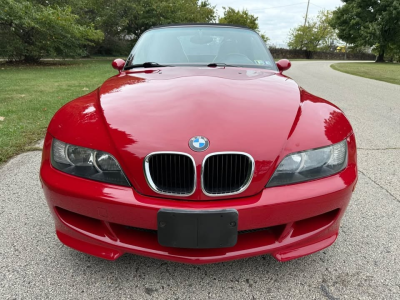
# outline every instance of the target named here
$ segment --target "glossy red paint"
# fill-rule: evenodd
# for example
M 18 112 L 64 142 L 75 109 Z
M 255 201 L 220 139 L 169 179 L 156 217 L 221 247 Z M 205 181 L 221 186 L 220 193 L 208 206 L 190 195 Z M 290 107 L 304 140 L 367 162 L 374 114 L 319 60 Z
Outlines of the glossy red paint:
M 320 250 L 328 246 L 336 239 L 340 222 L 351 196 L 357 172 L 355 157 L 356 146 L 353 134 L 348 138 L 349 148 L 349 166 L 339 174 L 310 182 L 266 189 L 252 197 L 222 201 L 176 201 L 145 196 L 130 188 L 111 185 L 79 178 L 54 170 L 50 163 L 49 158 L 52 137 L 47 134 L 43 156 L 41 173 L 46 199 L 55 219 L 57 234 L 62 242 L 75 249 L 107 259 L 112 260 L 127 252 L 186 263 L 202 264 L 235 259 L 269 253 L 281 261 L 297 258 Z M 126 229 L 125 226 L 143 228 L 155 230 L 157 228 L 156 215 L 160 208 L 168 208 L 194 210 L 221 209 L 235 207 L 239 213 L 239 231 L 261 228 L 271 228 L 271 230 L 239 235 L 238 245 L 231 248 L 199 250 L 178 249 L 163 247 L 158 244 L 156 236 L 149 233 Z
M 289 60 L 285 59 L 280 59 L 282 60 L 279 60 L 276 64 L 278 68 L 281 73 L 291 68 L 291 62 Z
M 118 70 L 120 74 L 122 70 L 123 69 L 125 64 L 125 60 L 121 59 L 115 59 L 112 63 L 112 67 L 117 70 Z
M 149 153 L 160 151 L 174 151 L 190 153 L 197 163 L 197 173 L 201 174 L 201 163 L 207 154 L 229 150 L 249 153 L 256 160 L 255 172 L 251 185 L 244 192 L 232 197 L 241 198 L 251 196 L 262 191 L 274 171 L 274 166 L 289 153 L 320 147 L 339 142 L 351 134 L 351 126 L 340 110 L 328 102 L 299 89 L 298 85 L 292 80 L 278 73 L 266 70 L 233 68 L 176 68 L 170 68 L 125 72 L 106 81 L 97 91 L 71 102 L 56 114 L 49 126 L 49 133 L 61 140 L 72 144 L 109 152 L 116 157 L 136 191 L 149 196 L 171 198 L 156 193 L 149 187 L 142 172 L 143 160 Z M 202 152 L 193 152 L 188 145 L 188 141 L 197 134 L 207 137 L 210 141 L 209 150 Z M 199 180 L 195 194 L 188 197 L 176 197 L 180 199 L 197 201 L 204 200 L 217 200 L 202 194 Z M 233 196 L 225 196 L 217 199 L 227 199 Z M 236 142 L 239 135 L 241 142 Z
M 48 128 L 43 154 L 41 177 L 46 198 L 54 217 L 58 238 L 68 246 L 87 253 L 112 260 L 127 252 L 187 263 L 210 263 L 269 253 L 279 260 L 284 261 L 316 252 L 330 245 L 337 237 L 340 221 L 348 204 L 357 179 L 356 146 L 352 128 L 346 117 L 336 106 L 301 89 L 294 81 L 278 72 L 260 69 L 175 67 L 158 69 L 154 68 L 122 72 L 106 81 L 99 89 L 67 104 L 56 113 Z M 199 179 L 195 194 L 188 197 L 174 197 L 157 194 L 148 186 L 143 173 L 143 158 L 155 151 L 175 151 L 189 153 L 194 158 L 199 176 L 203 159 L 209 153 L 224 151 L 237 151 L 249 153 L 255 160 L 255 173 L 249 188 L 239 195 L 210 198 L 202 193 Z M 263 228 L 270 230 L 241 234 L 235 247 L 222 249 L 192 250 L 161 247 L 152 233 L 129 230 L 125 226 L 157 230 L 157 213 L 160 208 L 195 210 L 234 208 L 239 211 L 239 231 Z M 264 188 L 276 168 L 287 154 L 337 143 L 345 139 L 349 144 L 349 160 L 347 168 L 338 175 L 303 183 L 271 188 Z M 54 169 L 49 160 L 52 137 L 68 143 L 108 152 L 117 159 L 134 188 L 128 188 L 87 180 L 69 175 Z M 203 152 L 193 152 L 188 146 L 189 138 L 200 134 L 210 140 L 210 148 Z

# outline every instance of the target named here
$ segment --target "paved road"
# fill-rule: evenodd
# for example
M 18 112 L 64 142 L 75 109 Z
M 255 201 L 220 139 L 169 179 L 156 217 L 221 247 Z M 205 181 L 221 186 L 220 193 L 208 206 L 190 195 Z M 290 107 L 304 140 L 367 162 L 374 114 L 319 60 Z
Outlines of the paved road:
M 25 153 L 13 159 L 0 169 L 0 299 L 161 299 L 396 299 L 400 299 L 400 231 L 399 227 L 400 199 L 400 87 L 376 81 L 351 76 L 331 70 L 328 62 L 295 62 L 288 74 L 298 81 L 306 89 L 339 105 L 351 120 L 358 138 L 360 173 L 358 186 L 343 222 L 339 239 L 332 247 L 308 257 L 282 264 L 267 256 L 258 257 L 231 262 L 204 266 L 195 266 L 172 263 L 127 254 L 115 262 L 109 262 L 80 253 L 63 246 L 57 239 L 54 233 L 52 220 L 48 212 L 38 179 L 40 152 Z

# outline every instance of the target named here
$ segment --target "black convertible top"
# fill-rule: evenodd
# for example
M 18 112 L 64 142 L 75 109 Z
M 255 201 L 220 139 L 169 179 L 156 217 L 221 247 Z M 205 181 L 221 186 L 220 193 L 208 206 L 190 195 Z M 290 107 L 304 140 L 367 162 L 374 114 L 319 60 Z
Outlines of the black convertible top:
M 170 24 L 154 26 L 150 28 L 150 30 L 153 29 L 169 27 L 176 27 L 195 26 L 208 26 L 213 27 L 217 26 L 224 27 L 230 27 L 247 29 L 253 31 L 253 30 L 245 26 L 241 25 L 230 24 L 214 23 L 177 23 L 175 24 Z

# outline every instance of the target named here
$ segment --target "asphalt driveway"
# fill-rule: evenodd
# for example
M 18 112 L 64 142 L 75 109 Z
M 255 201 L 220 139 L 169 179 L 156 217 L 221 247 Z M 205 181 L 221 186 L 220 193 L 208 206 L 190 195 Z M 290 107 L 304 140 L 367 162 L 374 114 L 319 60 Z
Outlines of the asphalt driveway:
M 352 76 L 334 71 L 329 67 L 330 62 L 313 62 L 294 62 L 291 70 L 287 73 L 307 90 L 331 101 L 342 108 L 354 126 L 359 150 L 359 182 L 341 227 L 341 233 L 336 243 L 326 250 L 304 258 L 285 263 L 279 263 L 269 256 L 264 256 L 213 265 L 195 266 L 173 263 L 126 254 L 114 263 L 80 253 L 62 245 L 55 236 L 52 220 L 44 199 L 38 176 L 41 152 L 29 152 L 16 157 L 0 168 L 0 299 L 211 299 L 400 299 L 400 86 Z

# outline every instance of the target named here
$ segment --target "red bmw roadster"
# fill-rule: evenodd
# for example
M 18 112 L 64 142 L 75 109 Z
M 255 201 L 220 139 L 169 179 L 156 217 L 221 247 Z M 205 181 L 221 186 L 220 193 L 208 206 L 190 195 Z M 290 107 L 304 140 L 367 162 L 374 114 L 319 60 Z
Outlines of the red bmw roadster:
M 55 221 L 56 233 L 61 242 L 74 249 L 112 261 L 126 253 L 130 253 L 179 262 L 198 264 L 212 263 L 271 253 L 278 261 L 286 261 L 314 253 L 331 245 L 337 239 L 340 223 L 357 182 L 356 142 L 351 125 L 341 110 L 331 103 L 307 92 L 282 73 L 292 65 L 286 59 L 275 63 L 264 42 L 256 32 L 243 27 L 213 24 L 173 25 L 152 28 L 142 35 L 126 61 L 117 58 L 112 64 L 119 74 L 107 80 L 96 90 L 66 104 L 53 117 L 46 135 L 40 174 L 45 196 Z

